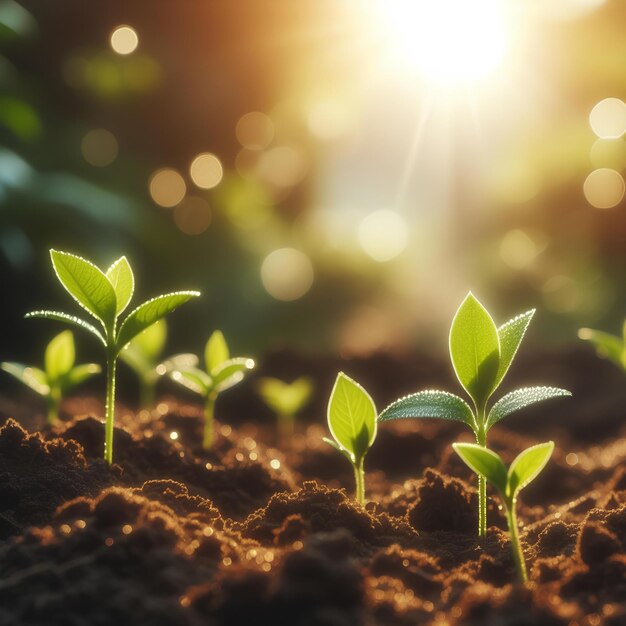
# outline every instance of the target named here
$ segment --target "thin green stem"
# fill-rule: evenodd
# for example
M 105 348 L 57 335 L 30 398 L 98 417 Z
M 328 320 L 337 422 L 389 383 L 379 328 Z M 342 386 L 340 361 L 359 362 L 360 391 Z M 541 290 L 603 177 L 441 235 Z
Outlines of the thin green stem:
M 365 488 L 364 463 L 362 459 L 353 464 L 354 473 L 355 477 L 355 483 L 356 487 L 355 492 L 355 499 L 359 504 L 364 505 L 365 503 Z
M 61 393 L 59 387 L 55 385 L 50 387 L 50 391 L 47 397 L 47 420 L 48 424 L 53 425 L 58 421 L 59 417 L 59 410 L 61 399 Z
M 517 519 L 515 509 L 515 501 L 506 504 L 507 521 L 509 529 L 512 552 L 520 580 L 523 584 L 527 583 L 528 579 L 526 567 L 523 553 L 519 539 Z
M 105 435 L 104 458 L 107 463 L 111 465 L 113 458 L 113 440 L 114 428 L 115 406 L 115 388 L 116 366 L 116 356 L 114 352 L 108 350 L 107 357 L 107 385 L 106 394 L 105 417 Z
M 153 408 L 155 403 L 155 383 L 150 376 L 140 376 L 140 407 L 143 409 L 149 410 Z
M 205 402 L 204 415 L 205 418 L 203 440 L 203 447 L 206 451 L 212 447 L 214 439 L 214 417 L 215 403 L 217 396 L 216 392 L 212 392 L 207 395 Z
M 280 439 L 286 440 L 292 437 L 294 432 L 294 419 L 292 415 L 286 414 L 278 414 L 278 427 Z
M 486 479 L 482 476 L 478 474 L 478 491 L 479 507 L 478 530 L 478 534 L 481 539 L 486 538 L 487 522 L 487 497 L 486 492 L 487 484 Z M 477 444 L 486 448 L 486 433 L 483 426 L 483 422 L 482 419 L 479 423 L 479 428 L 476 437 Z M 479 413 L 479 419 L 481 416 Z

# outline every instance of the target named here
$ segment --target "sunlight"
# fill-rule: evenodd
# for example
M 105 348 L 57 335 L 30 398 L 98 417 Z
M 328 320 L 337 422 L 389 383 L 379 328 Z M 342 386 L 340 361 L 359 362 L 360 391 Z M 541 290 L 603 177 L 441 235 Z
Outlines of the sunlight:
M 506 46 L 504 22 L 499 2 L 495 0 L 422 0 L 388 0 L 377 4 L 387 30 L 391 45 L 400 62 L 405 63 L 416 70 L 420 75 L 432 82 L 445 85 L 466 84 L 482 80 L 499 67 L 503 60 Z

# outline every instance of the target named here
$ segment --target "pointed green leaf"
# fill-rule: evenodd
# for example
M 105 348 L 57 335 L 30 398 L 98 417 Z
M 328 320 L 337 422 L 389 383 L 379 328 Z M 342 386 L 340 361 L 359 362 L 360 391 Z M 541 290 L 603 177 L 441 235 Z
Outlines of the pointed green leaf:
M 176 382 L 190 390 L 202 396 L 206 396 L 209 393 L 213 386 L 213 381 L 207 373 L 197 367 L 171 371 L 169 376 Z
M 559 397 L 572 396 L 571 392 L 559 388 L 538 386 L 536 387 L 522 388 L 509 393 L 496 402 L 490 411 L 487 419 L 486 426 L 487 431 L 496 423 L 506 416 L 527 406 L 549 399 Z
M 454 443 L 453 448 L 463 461 L 477 474 L 486 478 L 503 496 L 506 492 L 507 484 L 507 473 L 505 465 L 499 456 L 494 452 L 486 448 L 476 444 L 464 443 Z
M 551 457 L 554 447 L 554 442 L 550 441 L 549 442 L 538 444 L 525 450 L 516 457 L 509 468 L 508 474 L 507 497 L 514 500 L 518 491 L 526 486 L 539 475 Z
M 474 415 L 470 407 L 462 398 L 447 392 L 435 390 L 427 390 L 406 396 L 394 402 L 382 411 L 378 418 L 378 422 L 404 418 L 439 418 L 463 422 L 475 431 L 476 425 Z
M 105 347 L 107 345 L 104 337 L 100 331 L 93 325 L 75 316 L 61 312 L 48 310 L 39 310 L 30 312 L 25 315 L 25 318 L 40 318 L 56 320 L 71 324 L 88 331 L 96 336 Z
M 500 346 L 500 356 L 499 367 L 494 389 L 498 387 L 506 374 L 513 360 L 522 341 L 526 331 L 535 313 L 535 309 L 531 310 L 517 316 L 498 328 L 498 334 Z
M 119 352 L 119 358 L 135 372 L 138 376 L 143 377 L 149 373 L 154 367 L 145 357 L 143 353 L 134 345 L 134 341 L 131 341 L 126 347 Z
M 322 440 L 329 445 L 339 452 L 344 456 L 352 463 L 352 459 L 350 453 L 339 445 L 333 440 L 327 437 L 323 437 Z
M 198 357 L 195 354 L 187 353 L 174 355 L 157 366 L 157 370 L 161 375 L 170 373 L 177 369 L 181 370 L 193 368 L 197 368 L 199 361 Z
M 14 377 L 40 395 L 46 396 L 50 392 L 50 388 L 47 382 L 46 374 L 41 370 L 35 367 L 26 366 L 22 364 L 14 362 L 4 362 L 0 364 L 0 368 Z
M 214 388 L 219 392 L 223 391 L 233 386 L 243 380 L 246 371 L 254 368 L 255 364 L 253 360 L 249 358 L 240 357 L 236 357 L 223 362 L 222 364 L 214 369 L 212 375 Z
M 130 302 L 134 291 L 134 276 L 129 263 L 124 255 L 110 266 L 106 273 L 106 276 L 113 287 L 116 295 L 116 316 L 124 311 Z
M 87 311 L 103 323 L 106 329 L 113 325 L 116 313 L 116 295 L 113 287 L 103 272 L 93 264 L 79 256 L 54 250 L 50 251 L 53 265 L 56 275 L 69 294 Z
M 341 372 L 337 376 L 329 401 L 327 413 L 328 424 L 331 433 L 336 442 L 343 448 L 348 451 L 355 460 L 362 458 L 375 439 L 376 433 L 376 409 L 372 399 L 362 386 Z
M 262 377 L 257 382 L 257 390 L 267 405 L 274 411 L 280 415 L 293 416 L 307 403 L 311 396 L 313 389 L 313 385 L 311 379 L 307 377 L 301 377 L 295 380 L 291 383 L 287 383 L 279 379 L 270 377 Z
M 600 357 L 609 359 L 621 367 L 626 368 L 626 341 L 614 335 L 600 331 L 587 328 L 581 328 L 578 332 L 579 338 L 590 342 L 595 348 L 597 353 Z
M 485 308 L 470 292 L 458 309 L 451 326 L 449 342 L 451 359 L 457 376 L 461 384 L 472 398 L 479 409 L 484 406 L 495 387 L 499 366 L 500 352 L 498 332 L 493 320 Z
M 119 351 L 123 348 L 141 332 L 160 319 L 191 299 L 200 296 L 200 293 L 196 291 L 183 291 L 168 294 L 156 297 L 142 304 L 132 311 L 126 318 L 120 327 L 118 334 L 116 343 Z
M 45 352 L 45 371 L 49 382 L 53 383 L 68 373 L 73 367 L 75 360 L 75 348 L 73 335 L 71 331 L 66 330 L 54 337 L 47 346 Z
M 64 390 L 68 390 L 80 384 L 91 377 L 101 372 L 101 368 L 98 364 L 90 363 L 88 364 L 82 364 L 75 367 L 65 376 L 62 382 L 62 387 Z
M 214 370 L 218 367 L 225 361 L 229 359 L 229 348 L 221 331 L 217 330 L 211 334 L 205 348 L 205 363 L 207 370 L 207 372 L 213 375 Z

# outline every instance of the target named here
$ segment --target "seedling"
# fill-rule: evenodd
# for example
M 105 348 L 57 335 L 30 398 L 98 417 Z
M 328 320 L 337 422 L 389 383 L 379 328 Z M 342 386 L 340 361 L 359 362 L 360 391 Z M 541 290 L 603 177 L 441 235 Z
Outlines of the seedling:
M 337 377 L 330 396 L 327 412 L 328 425 L 333 439 L 325 438 L 323 440 L 344 455 L 352 465 L 354 470 L 356 488 L 355 497 L 356 501 L 363 505 L 365 501 L 364 476 L 364 458 L 375 440 L 377 431 L 376 418 L 377 414 L 375 404 L 366 389 L 340 371 Z
M 25 317 L 40 317 L 69 323 L 88 331 L 96 337 L 105 349 L 107 377 L 105 412 L 105 434 L 104 457 L 107 463 L 112 463 L 116 366 L 118 356 L 128 343 L 148 327 L 192 298 L 201 295 L 196 291 L 184 291 L 158 296 L 143 303 L 128 314 L 123 321 L 120 316 L 129 304 L 134 291 L 134 277 L 127 259 L 123 256 L 116 261 L 104 272 L 87 260 L 69 253 L 51 250 L 52 265 L 58 279 L 66 290 L 78 304 L 97 320 L 98 327 L 72 314 L 47 310 L 41 310 L 28 313 Z
M 46 347 L 44 358 L 44 370 L 31 366 L 27 366 L 14 362 L 4 362 L 0 364 L 1 369 L 12 375 L 37 393 L 46 398 L 48 410 L 47 415 L 48 423 L 53 424 L 58 420 L 61 400 L 71 389 L 101 371 L 100 366 L 92 363 L 75 365 L 75 347 L 73 335 L 71 331 L 66 330 L 54 337 Z
M 498 328 L 485 308 L 470 291 L 460 306 L 452 322 L 449 339 L 449 350 L 454 370 L 459 381 L 471 399 L 473 408 L 459 396 L 443 391 L 429 390 L 406 396 L 389 405 L 379 416 L 379 422 L 401 418 L 438 418 L 459 421 L 472 428 L 478 445 L 487 447 L 487 434 L 493 425 L 512 413 L 535 403 L 552 398 L 572 395 L 569 391 L 553 387 L 536 386 L 518 389 L 503 396 L 488 411 L 488 401 L 508 371 L 535 311 L 532 310 L 517 316 Z M 484 537 L 486 533 L 486 517 L 487 507 L 485 478 L 478 476 L 479 506 L 478 536 Z
M 202 397 L 205 403 L 204 412 L 205 421 L 204 425 L 203 444 L 204 449 L 211 449 L 214 439 L 214 420 L 215 404 L 219 394 L 242 381 L 247 371 L 252 369 L 255 364 L 252 359 L 245 357 L 235 357 L 231 358 L 229 348 L 221 331 L 215 330 L 207 342 L 205 349 L 205 371 L 193 365 L 184 366 L 183 359 L 176 357 L 171 361 L 174 365 L 170 374 L 171 378 Z
M 166 321 L 162 319 L 147 328 L 136 336 L 120 353 L 120 357 L 135 373 L 139 379 L 140 389 L 140 406 L 144 409 L 149 409 L 154 406 L 156 387 L 159 377 L 166 372 L 166 367 L 159 362 L 166 341 L 167 333 Z
M 516 501 L 520 490 L 526 486 L 539 475 L 551 457 L 554 447 L 554 442 L 550 441 L 529 448 L 520 453 L 513 461 L 508 471 L 500 457 L 494 452 L 484 447 L 475 444 L 463 443 L 454 443 L 453 448 L 465 463 L 476 473 L 494 486 L 498 492 L 504 504 L 510 536 L 512 553 L 521 582 L 526 583 L 528 579 L 525 562 L 518 535 L 518 527 L 516 513 Z
M 307 377 L 299 377 L 290 384 L 276 378 L 265 377 L 258 380 L 257 389 L 264 401 L 278 416 L 279 431 L 283 437 L 292 436 L 294 429 L 295 416 L 310 400 L 313 390 L 313 385 L 311 379 Z
M 578 333 L 579 338 L 585 340 L 590 341 L 596 349 L 597 354 L 603 358 L 609 359 L 626 372 L 626 318 L 623 324 L 622 337 L 610 334 L 602 331 L 585 328 L 580 329 Z

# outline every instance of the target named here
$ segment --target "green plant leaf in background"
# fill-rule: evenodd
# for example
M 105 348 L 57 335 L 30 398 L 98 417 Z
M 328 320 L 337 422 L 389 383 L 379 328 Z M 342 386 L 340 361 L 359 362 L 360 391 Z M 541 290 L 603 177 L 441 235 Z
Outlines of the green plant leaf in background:
M 611 360 L 619 367 L 626 371 L 626 319 L 623 325 L 623 335 L 621 338 L 615 335 L 601 331 L 588 328 L 581 328 L 578 332 L 579 338 L 590 342 L 595 348 L 598 356 Z
M 67 375 L 74 365 L 75 359 L 75 348 L 73 335 L 71 331 L 66 330 L 54 337 L 46 347 L 44 360 L 46 376 L 49 382 L 56 381 Z
M 225 361 L 229 359 L 230 353 L 229 349 L 223 334 L 220 330 L 216 330 L 210 336 L 205 347 L 205 365 L 207 369 L 207 372 L 211 374 L 216 368 L 222 365 Z
M 246 371 L 253 369 L 255 364 L 252 359 L 244 357 L 235 357 L 223 362 L 212 371 L 213 384 L 215 389 L 219 392 L 223 391 L 242 381 Z
M 1 362 L 0 368 L 11 375 L 18 380 L 40 395 L 46 396 L 50 390 L 44 370 L 14 362 Z
M 461 398 L 448 392 L 435 390 L 428 390 L 408 395 L 394 402 L 383 410 L 378 418 L 378 422 L 404 418 L 439 418 L 463 422 L 475 430 L 476 426 L 473 412 L 469 405 Z
M 500 358 L 500 347 L 498 333 L 495 323 L 485 308 L 470 292 L 461 304 L 453 320 L 450 331 L 449 344 L 450 354 L 455 372 L 460 382 L 473 400 L 478 411 L 483 411 L 486 402 L 495 388 L 498 374 Z
M 116 295 L 116 316 L 124 311 L 132 298 L 134 290 L 134 275 L 126 257 L 122 256 L 110 266 L 106 273 L 106 276 L 113 287 Z
M 257 380 L 257 390 L 264 401 L 273 411 L 280 415 L 295 416 L 306 404 L 310 400 L 313 390 L 313 383 L 310 377 L 303 377 L 296 378 L 293 382 L 288 383 L 276 378 L 270 377 L 263 377 Z

